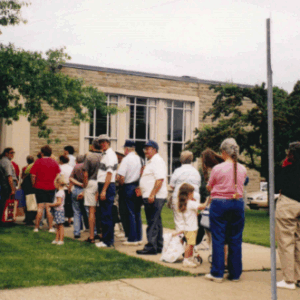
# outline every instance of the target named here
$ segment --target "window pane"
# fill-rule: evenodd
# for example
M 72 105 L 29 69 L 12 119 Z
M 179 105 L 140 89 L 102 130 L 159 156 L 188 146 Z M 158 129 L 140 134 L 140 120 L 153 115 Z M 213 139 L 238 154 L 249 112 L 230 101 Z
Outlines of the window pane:
M 167 140 L 170 141 L 171 141 L 172 135 L 171 137 L 171 133 L 172 127 L 171 129 L 172 117 L 172 113 L 171 109 L 167 109 Z
M 172 175 L 170 174 L 174 173 L 172 172 L 171 163 L 172 154 L 171 149 L 172 144 L 168 143 L 167 145 L 168 151 L 168 163 L 167 161 L 168 165 L 168 174 Z
M 154 107 L 150 107 L 152 108 L 148 108 L 149 115 L 148 116 L 148 139 L 152 139 L 152 140 L 156 138 L 155 134 L 156 130 L 156 125 L 157 127 L 156 120 L 156 108 Z
M 138 97 L 136 103 L 142 105 L 147 105 L 147 99 L 139 98 Z
M 181 110 L 174 110 L 173 115 L 174 120 L 173 125 L 173 141 L 183 141 L 183 111 Z
M 132 104 L 134 104 L 135 101 L 133 100 L 135 100 L 132 96 L 130 99 L 129 97 L 129 102 Z
M 173 157 L 171 174 L 173 173 L 176 168 L 180 167 L 181 163 L 180 162 L 180 155 L 182 151 L 182 144 L 173 144 Z
M 166 100 L 166 106 L 168 107 L 172 107 L 172 101 L 168 100 Z
M 152 99 L 149 99 L 149 105 L 154 106 L 156 106 L 156 100 Z
M 136 106 L 136 139 L 146 139 L 146 107 Z
M 185 108 L 188 109 L 192 109 L 192 103 L 190 102 L 186 102 L 185 104 Z
M 104 116 L 103 114 L 100 110 L 96 110 L 96 136 L 98 136 L 102 134 L 107 134 L 107 117 L 106 113 Z
M 89 132 L 89 136 L 94 136 L 94 130 L 93 132 L 94 124 L 94 111 L 93 111 L 91 112 L 90 113 L 90 119 L 91 117 Z
M 118 101 L 118 96 L 110 96 L 110 100 L 109 103 L 111 104 L 112 103 L 116 104 Z
M 143 148 L 145 144 L 145 142 L 138 141 L 134 143 L 136 143 L 136 150 L 137 154 L 143 158 L 145 158 L 144 151 L 143 153 Z
M 129 138 L 132 138 L 133 140 L 134 136 L 134 106 L 130 106 L 130 123 L 129 134 Z
M 174 107 L 177 108 L 183 108 L 184 102 L 180 101 L 174 101 Z

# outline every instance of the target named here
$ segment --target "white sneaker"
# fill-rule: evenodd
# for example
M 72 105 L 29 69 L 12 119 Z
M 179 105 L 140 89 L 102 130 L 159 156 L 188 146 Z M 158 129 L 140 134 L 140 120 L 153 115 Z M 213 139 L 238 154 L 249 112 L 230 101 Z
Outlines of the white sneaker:
M 54 240 L 53 239 L 52 244 L 58 244 L 59 241 Z
M 104 243 L 101 241 L 102 242 L 95 243 L 95 246 L 99 248 L 107 248 L 108 246 Z
M 290 290 L 295 289 L 296 289 L 296 287 L 295 283 L 287 283 L 283 280 L 281 281 L 276 283 L 277 288 L 292 289 Z
M 188 259 L 184 259 L 183 262 L 183 267 L 192 268 L 198 267 L 197 266 L 197 264 L 196 264 L 190 260 Z
M 56 232 L 54 228 L 50 228 L 49 231 L 51 233 L 55 233 Z
M 63 245 L 64 243 L 64 241 L 59 241 L 58 240 L 57 245 Z
M 39 232 L 39 229 L 38 228 L 34 228 L 33 232 Z
M 209 273 L 207 274 L 203 277 L 207 280 L 213 281 L 218 283 L 222 283 L 223 282 L 223 278 L 214 277 L 214 276 Z
M 134 246 L 138 246 L 139 244 L 139 242 L 134 242 L 126 241 L 122 243 L 123 245 Z

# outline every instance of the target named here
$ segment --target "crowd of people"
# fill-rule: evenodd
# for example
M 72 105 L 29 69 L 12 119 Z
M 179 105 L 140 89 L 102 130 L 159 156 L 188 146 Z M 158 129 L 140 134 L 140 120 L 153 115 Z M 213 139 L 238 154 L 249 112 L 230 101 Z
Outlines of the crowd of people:
M 42 148 L 36 160 L 31 156 L 27 156 L 27 166 L 22 168 L 20 185 L 28 200 L 34 198 L 37 205 L 37 211 L 25 210 L 25 222 L 30 225 L 34 224 L 34 232 L 39 232 L 41 222 L 45 211 L 50 232 L 56 232 L 56 237 L 51 244 L 64 245 L 64 227 L 73 225 L 75 239 L 80 238 L 83 227 L 90 233 L 86 241 L 100 248 L 111 248 L 114 244 L 114 229 L 117 222 L 121 230 L 118 235 L 126 246 L 138 246 L 143 244 L 141 213 L 141 207 L 144 206 L 147 223 L 147 242 L 142 249 L 136 250 L 137 255 L 155 255 L 163 251 L 164 245 L 161 211 L 168 198 L 167 169 L 166 164 L 160 155 L 158 143 L 150 139 L 143 147 L 146 161 L 137 154 L 134 141 L 126 140 L 123 149 L 115 152 L 110 146 L 110 138 L 106 135 L 101 135 L 92 141 L 91 150 L 85 155 L 74 156 L 74 147 L 66 146 L 62 155 L 57 159 L 53 156 L 51 147 L 47 145 Z M 170 204 L 173 211 L 176 232 L 173 236 L 180 236 L 185 246 L 183 267 L 197 267 L 193 257 L 194 246 L 202 241 L 205 231 L 201 224 L 201 211 L 209 207 L 209 218 L 210 228 L 206 233 L 211 238 L 212 254 L 211 272 L 205 275 L 205 279 L 217 282 L 223 282 L 226 268 L 228 280 L 239 281 L 242 273 L 242 237 L 245 220 L 243 194 L 244 187 L 248 180 L 246 168 L 238 162 L 239 146 L 233 138 L 226 138 L 220 146 L 221 156 L 210 149 L 206 149 L 202 154 L 202 176 L 192 164 L 194 159 L 192 151 L 182 151 L 180 158 L 181 166 L 175 170 L 171 177 L 169 187 L 173 191 Z M 276 188 L 280 194 L 276 211 L 276 232 L 279 256 L 281 261 L 284 279 L 277 283 L 277 287 L 291 289 L 300 286 L 300 202 L 299 194 L 300 141 L 290 144 L 288 155 L 276 177 Z M 0 164 L 0 176 L 4 174 L 6 180 L 1 183 L 1 205 L 9 194 L 15 194 L 19 181 L 19 168 L 13 162 L 14 152 L 13 148 L 6 148 L 1 155 Z M 205 193 L 202 184 L 207 181 Z M 53 226 L 53 218 L 55 222 L 56 231 Z

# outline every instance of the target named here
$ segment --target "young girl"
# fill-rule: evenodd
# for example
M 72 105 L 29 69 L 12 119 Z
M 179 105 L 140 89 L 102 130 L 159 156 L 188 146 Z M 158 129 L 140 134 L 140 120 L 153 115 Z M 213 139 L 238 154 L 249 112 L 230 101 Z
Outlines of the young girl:
M 187 245 L 185 251 L 183 265 L 185 267 L 198 267 L 191 259 L 193 255 L 193 250 L 196 243 L 197 232 L 198 228 L 198 221 L 197 216 L 199 210 L 203 210 L 207 205 L 209 201 L 209 199 L 204 203 L 199 205 L 193 198 L 194 194 L 194 187 L 189 184 L 185 183 L 181 185 L 178 194 L 178 209 L 183 215 L 185 225 L 185 229 L 180 233 L 183 233 L 187 241 Z
M 56 234 L 56 239 L 51 244 L 62 245 L 64 244 L 63 238 L 64 240 L 64 222 L 65 220 L 64 211 L 65 195 L 64 188 L 67 184 L 64 175 L 60 173 L 57 176 L 54 183 L 57 190 L 55 195 L 55 199 L 54 203 L 48 204 L 49 207 L 53 207 L 54 209 L 54 219 L 56 223 L 58 226 Z

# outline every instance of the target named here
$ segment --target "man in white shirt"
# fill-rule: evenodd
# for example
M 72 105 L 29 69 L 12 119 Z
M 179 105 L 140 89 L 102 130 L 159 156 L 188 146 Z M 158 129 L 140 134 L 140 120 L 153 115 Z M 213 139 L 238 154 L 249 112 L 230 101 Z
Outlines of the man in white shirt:
M 98 139 L 102 152 L 102 158 L 97 175 L 98 189 L 100 200 L 100 217 L 102 229 L 102 242 L 96 243 L 95 245 L 100 248 L 113 246 L 114 241 L 114 227 L 112 215 L 112 209 L 116 192 L 115 180 L 118 163 L 118 160 L 116 154 L 110 147 L 110 138 L 106 135 L 100 135 Z
M 68 157 L 69 159 L 69 163 L 68 163 L 72 168 L 73 166 L 73 169 L 76 164 L 76 159 L 74 155 L 73 155 L 75 151 L 73 146 L 65 146 L 64 149 L 64 155 Z
M 161 211 L 166 201 L 167 195 L 167 170 L 166 165 L 162 158 L 158 153 L 158 145 L 155 141 L 149 140 L 144 147 L 144 151 L 145 155 L 148 160 L 140 180 L 140 186 L 142 194 L 145 210 L 148 227 L 147 228 L 147 238 L 148 242 L 142 250 L 137 250 L 137 254 L 150 254 L 154 255 L 161 252 L 163 247 L 163 230 L 161 218 Z
M 123 243 L 125 245 L 139 245 L 142 241 L 142 233 L 141 210 L 141 204 L 137 200 L 135 192 L 135 188 L 139 185 L 139 181 L 142 165 L 142 159 L 136 154 L 135 149 L 135 142 L 126 139 L 124 146 L 125 157 L 123 159 L 118 170 L 119 180 L 119 184 L 124 186 L 124 198 L 128 211 L 127 220 L 128 218 L 129 225 L 128 240 Z

